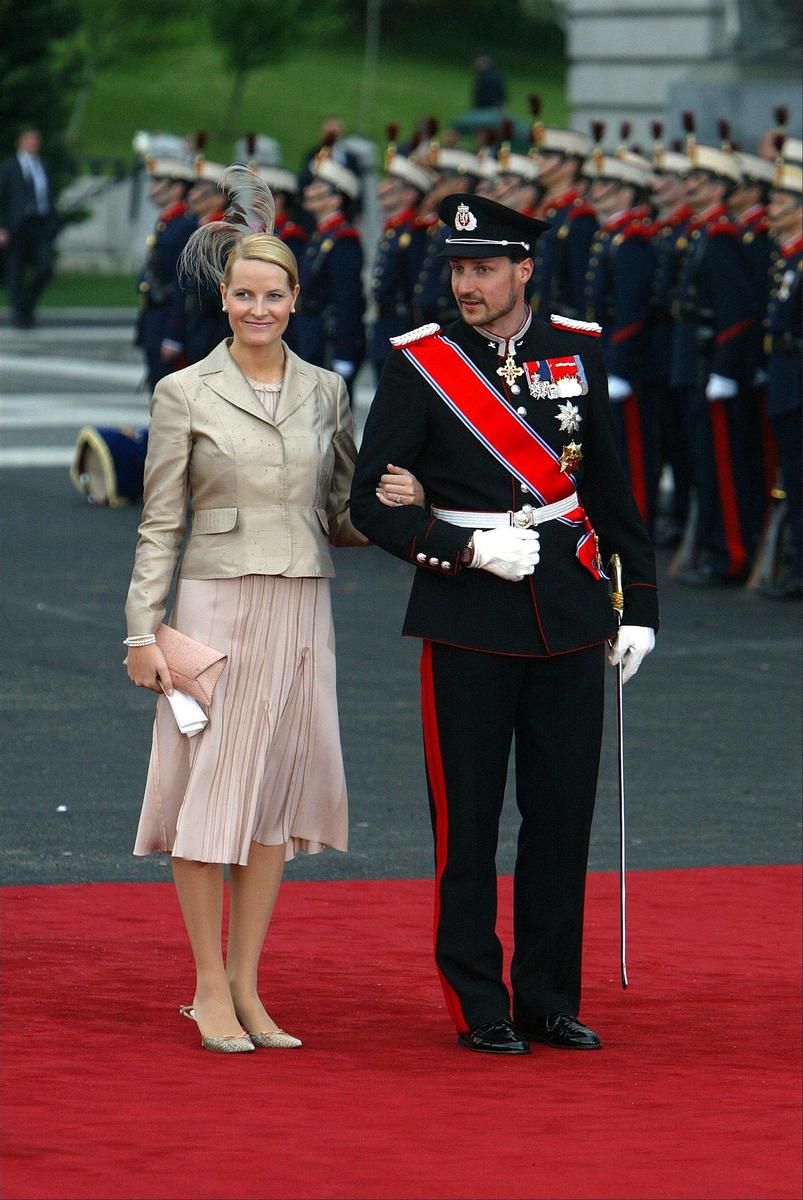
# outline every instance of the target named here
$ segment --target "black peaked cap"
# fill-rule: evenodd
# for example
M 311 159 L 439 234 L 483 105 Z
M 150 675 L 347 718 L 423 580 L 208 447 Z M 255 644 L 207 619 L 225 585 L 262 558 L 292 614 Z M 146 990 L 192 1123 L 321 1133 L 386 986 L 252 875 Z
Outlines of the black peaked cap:
M 472 257 L 485 258 L 507 256 L 513 253 L 533 254 L 535 242 L 540 234 L 552 227 L 549 223 L 522 214 L 511 208 L 484 197 L 463 193 L 457 193 L 444 198 L 437 207 L 438 216 L 451 230 L 438 254 L 443 257 Z

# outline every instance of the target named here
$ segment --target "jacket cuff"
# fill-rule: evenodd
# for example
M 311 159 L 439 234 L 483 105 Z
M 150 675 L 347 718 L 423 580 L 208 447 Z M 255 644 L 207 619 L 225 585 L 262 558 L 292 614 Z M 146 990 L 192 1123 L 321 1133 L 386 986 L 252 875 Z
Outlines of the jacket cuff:
M 433 518 L 423 535 L 416 535 L 412 540 L 408 554 L 409 560 L 417 567 L 444 576 L 456 576 L 461 569 L 460 556 L 473 535 L 473 530 L 453 525 Z
M 626 585 L 623 590 L 624 596 L 624 609 L 622 617 L 622 624 L 650 627 L 657 631 L 659 627 L 658 595 L 655 585 L 635 583 Z

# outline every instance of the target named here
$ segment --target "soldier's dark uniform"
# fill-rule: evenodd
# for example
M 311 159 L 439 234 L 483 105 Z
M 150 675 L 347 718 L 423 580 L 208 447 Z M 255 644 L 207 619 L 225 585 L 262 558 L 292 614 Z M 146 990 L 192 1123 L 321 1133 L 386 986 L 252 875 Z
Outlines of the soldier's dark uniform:
M 528 296 L 535 314 L 548 321 L 551 313 L 559 312 L 572 317 L 582 317 L 585 304 L 585 277 L 593 240 L 598 224 L 594 210 L 574 188 L 557 197 L 543 201 L 535 212 L 537 217 L 550 223 L 551 227 L 538 241 L 535 247 L 533 273 L 528 288 Z
M 592 241 L 585 286 L 585 320 L 601 324 L 603 356 L 608 374 L 628 384 L 630 395 L 611 397 L 611 407 L 620 455 L 645 525 L 651 530 L 654 523 L 657 480 L 655 415 L 654 395 L 643 384 L 649 356 L 648 318 L 655 264 L 652 242 L 652 225 L 643 208 L 630 210 L 603 224 Z
M 659 470 L 660 464 L 667 463 L 671 469 L 673 482 L 672 498 L 665 538 L 671 545 L 679 540 L 688 520 L 691 480 L 687 431 L 683 407 L 683 395 L 672 386 L 672 305 L 679 276 L 682 257 L 688 243 L 687 229 L 692 214 L 685 202 L 666 217 L 654 222 L 652 239 L 655 256 L 655 266 L 649 313 L 649 346 L 645 375 L 645 387 L 653 398 L 656 415 Z
M 293 220 L 285 213 L 279 213 L 276 218 L 274 233 L 293 253 L 300 268 L 308 240 L 308 234 L 304 227 Z M 295 332 L 296 314 L 292 314 L 283 340 L 294 352 L 298 353 Z
M 227 317 L 223 311 L 220 289 L 197 281 L 182 282 L 185 332 L 184 343 L 184 356 L 188 365 L 201 361 L 223 340 L 232 334 Z M 223 219 L 225 214 L 222 210 L 201 219 L 200 225 Z
M 301 291 L 293 324 L 293 340 L 296 353 L 307 362 L 330 369 L 335 361 L 351 363 L 354 369 L 346 383 L 351 384 L 365 356 L 365 334 L 363 321 L 365 305 L 362 283 L 363 253 L 359 235 L 342 213 L 337 213 L 323 222 L 310 237 L 299 263 Z
M 801 564 L 803 489 L 801 478 L 801 450 L 803 446 L 803 413 L 801 408 L 803 393 L 803 338 L 800 333 L 803 322 L 803 235 L 780 248 L 773 264 L 771 293 L 765 321 L 764 347 L 766 352 L 768 415 L 775 431 L 783 485 L 786 492 L 792 556 L 791 576 L 786 589 L 791 596 L 799 595 L 803 570 Z
M 138 279 L 140 306 L 136 332 L 135 344 L 142 348 L 146 360 L 149 386 L 152 390 L 161 378 L 186 364 L 183 355 L 168 362 L 163 361 L 160 356 L 162 342 L 167 339 L 183 347 L 185 343 L 184 297 L 179 283 L 177 270 L 179 258 L 196 224 L 195 218 L 187 210 L 186 204 L 180 201 L 162 211 L 148 240 L 148 255 Z
M 420 268 L 413 292 L 413 312 L 415 321 L 424 324 L 433 322 L 447 324 L 456 319 L 458 312 L 449 282 L 450 274 L 448 264 L 439 254 L 449 233 L 438 221 L 436 217 L 430 217 L 420 224 L 426 239 Z
M 379 242 L 373 268 L 372 291 L 376 314 L 371 336 L 370 357 L 378 380 L 390 347 L 389 339 L 410 328 L 413 323 L 413 309 L 414 291 L 427 249 L 427 233 L 418 223 L 415 208 L 408 208 L 387 220 Z
M 511 966 L 514 1017 L 522 1026 L 552 1012 L 578 1012 L 584 883 L 600 743 L 605 645 L 617 628 L 605 585 L 577 560 L 578 528 L 555 520 L 540 526 L 541 560 L 532 575 L 517 583 L 460 564 L 471 532 L 416 506 L 384 507 L 375 496 L 376 481 L 389 461 L 411 469 L 425 488 L 427 504 L 445 509 L 505 513 L 539 501 L 516 476 L 500 464 L 407 358 L 403 345 L 388 359 L 366 425 L 352 490 L 351 518 L 371 540 L 417 569 L 403 628 L 406 635 L 422 638 L 422 712 L 436 863 L 436 958 L 450 1013 L 460 1033 L 506 1016 L 510 1001 L 502 976 L 502 951 L 494 930 L 496 911 L 495 850 L 511 742 L 515 732 L 517 798 L 522 817 L 515 877 L 515 952 Z M 525 307 L 526 321 L 513 339 L 498 338 L 458 320 L 444 331 L 476 371 L 500 392 L 499 404 L 512 411 L 559 456 L 576 437 L 583 458 L 574 475 L 581 502 L 598 536 L 602 558 L 618 550 L 625 566 L 625 622 L 658 626 L 652 551 L 618 458 L 607 399 L 605 371 L 597 338 L 535 321 Z M 558 402 L 528 396 L 523 364 L 574 356 L 583 369 L 588 390 L 577 395 L 575 433 L 560 431 Z M 498 204 L 469 196 L 453 196 L 480 218 L 473 236 L 533 240 L 541 226 L 503 208 L 517 223 L 493 225 Z M 520 364 L 521 385 L 499 377 L 507 356 Z M 445 219 L 453 220 L 453 207 L 440 206 Z
M 672 386 L 683 393 L 692 469 L 699 509 L 697 543 L 703 556 L 702 570 L 713 582 L 744 579 L 760 532 L 762 499 L 754 494 L 755 471 L 750 461 L 760 452 L 760 435 L 749 396 L 752 332 L 757 316 L 751 281 L 738 230 L 722 205 L 690 221 L 673 310 Z M 738 384 L 735 396 L 711 401 L 706 396 L 706 384 L 713 373 Z
M 750 464 L 756 474 L 750 490 L 757 498 L 763 495 L 762 516 L 770 503 L 771 491 L 775 484 L 777 457 L 774 441 L 768 430 L 766 391 L 766 358 L 764 354 L 761 323 L 757 320 L 752 328 L 751 361 L 751 375 L 748 385 L 751 402 L 755 412 L 756 427 L 761 430 L 761 454 L 750 458 Z M 766 313 L 770 292 L 770 272 L 774 248 L 766 218 L 766 206 L 757 205 L 740 215 L 737 224 L 751 282 L 752 291 L 759 313 Z M 739 160 L 742 164 L 753 156 L 743 155 Z

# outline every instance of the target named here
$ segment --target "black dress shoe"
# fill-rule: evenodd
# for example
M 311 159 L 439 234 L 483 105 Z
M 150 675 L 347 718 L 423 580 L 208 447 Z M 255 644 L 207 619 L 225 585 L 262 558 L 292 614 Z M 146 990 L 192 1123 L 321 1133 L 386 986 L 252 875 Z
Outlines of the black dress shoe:
M 472 1050 L 485 1053 L 513 1055 L 530 1053 L 530 1045 L 521 1037 L 508 1019 L 493 1020 L 464 1033 L 458 1034 L 458 1042 Z
M 603 1046 L 598 1035 L 569 1014 L 553 1013 L 541 1018 L 534 1019 L 519 1025 L 524 1035 L 530 1039 L 556 1048 L 577 1049 L 597 1049 Z

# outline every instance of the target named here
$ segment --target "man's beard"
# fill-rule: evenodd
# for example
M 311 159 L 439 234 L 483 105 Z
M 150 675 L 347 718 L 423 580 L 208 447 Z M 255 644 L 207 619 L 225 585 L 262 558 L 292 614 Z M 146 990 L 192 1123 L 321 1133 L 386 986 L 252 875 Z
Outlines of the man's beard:
M 465 313 L 459 300 L 458 303 L 462 318 L 467 324 L 472 325 L 490 326 L 510 314 L 516 306 L 517 301 L 515 289 L 511 286 L 508 300 L 505 305 L 494 310 L 489 310 L 484 300 L 478 300 L 479 304 L 485 307 Z

